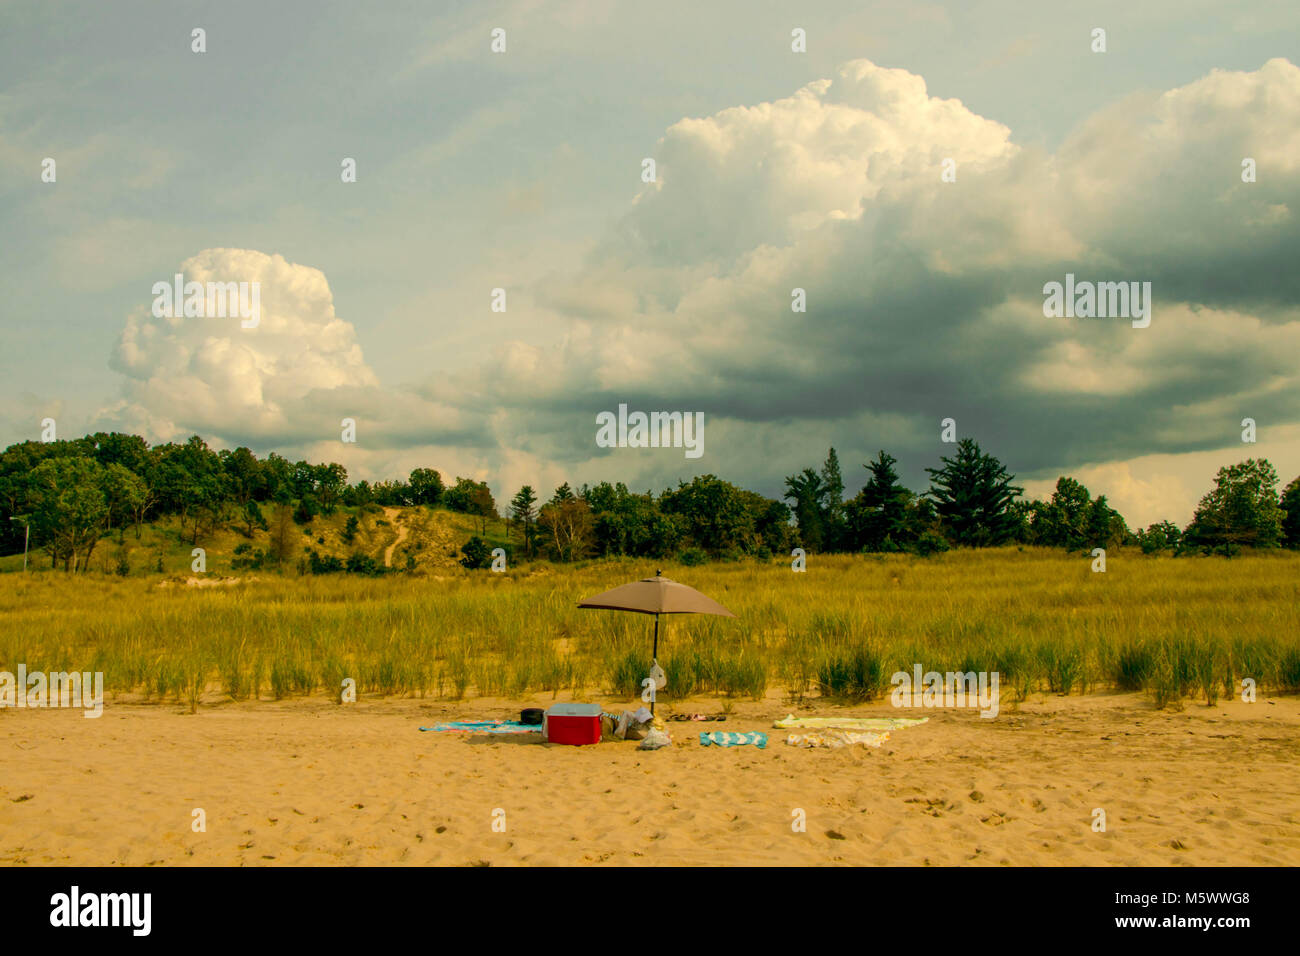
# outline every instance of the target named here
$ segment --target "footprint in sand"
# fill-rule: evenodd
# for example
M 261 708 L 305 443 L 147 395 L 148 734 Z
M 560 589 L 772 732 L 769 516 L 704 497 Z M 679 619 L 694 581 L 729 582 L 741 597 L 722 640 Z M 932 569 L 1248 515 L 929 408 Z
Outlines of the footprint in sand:
M 903 802 L 914 804 L 924 804 L 924 806 L 919 808 L 928 814 L 937 817 L 942 816 L 945 811 L 949 811 L 957 809 L 956 805 L 950 803 L 942 798 L 932 798 L 928 799 L 918 798 L 910 798 Z

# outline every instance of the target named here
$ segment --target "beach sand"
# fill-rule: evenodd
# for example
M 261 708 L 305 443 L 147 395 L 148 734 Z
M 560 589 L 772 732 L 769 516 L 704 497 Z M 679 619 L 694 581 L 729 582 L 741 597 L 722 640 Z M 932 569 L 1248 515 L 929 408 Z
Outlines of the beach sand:
M 520 707 L 551 702 L 372 700 L 342 706 L 319 699 L 204 704 L 195 716 L 174 705 L 109 703 L 98 720 L 67 710 L 0 711 L 0 863 L 44 865 L 665 865 L 1257 865 L 1300 865 L 1300 700 L 1283 697 L 1157 712 L 1140 694 L 1032 698 L 989 721 L 972 710 L 894 710 L 887 701 L 850 709 L 814 704 L 795 711 L 800 715 L 929 716 L 927 724 L 895 731 L 881 749 L 804 750 L 787 745 L 770 723 L 792 709 L 778 698 L 740 703 L 725 723 L 668 723 L 675 746 L 652 753 L 620 740 L 583 748 L 544 744 L 534 737 L 470 737 L 417 731 L 439 720 L 516 719 Z M 766 730 L 768 749 L 701 747 L 700 730 Z M 1093 808 L 1106 811 L 1106 832 L 1093 832 Z M 205 811 L 206 832 L 192 832 L 193 809 Z M 806 833 L 792 830 L 796 809 L 806 813 Z M 717 702 L 696 700 L 689 710 L 717 712 Z M 605 700 L 611 712 L 632 706 Z

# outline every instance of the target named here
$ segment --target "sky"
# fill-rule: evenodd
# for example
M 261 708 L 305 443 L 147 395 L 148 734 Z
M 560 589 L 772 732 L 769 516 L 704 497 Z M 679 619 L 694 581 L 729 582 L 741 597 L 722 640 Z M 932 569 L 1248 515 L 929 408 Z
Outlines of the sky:
M 837 450 L 850 494 L 867 478 L 862 464 L 886 448 L 913 489 L 955 446 L 943 441 L 943 420 L 1003 460 L 1029 495 L 1046 496 L 1062 473 L 1077 477 L 1135 524 L 1187 519 L 1221 466 L 1268 456 L 1286 483 L 1300 473 L 1300 7 L 1293 3 L 817 3 L 740 2 L 627 4 L 576 0 L 460 3 L 5 3 L 0 18 L 0 445 L 38 438 L 50 417 L 61 439 L 111 429 L 342 463 L 353 480 L 403 477 L 415 466 L 488 481 L 500 501 L 528 482 L 547 494 L 562 482 L 622 481 L 655 492 L 707 472 L 778 498 L 785 478 Z M 620 407 L 703 414 L 703 455 L 672 448 L 601 447 L 596 416 Z M 154 285 L 180 273 L 190 282 L 258 282 L 261 309 L 255 329 L 230 316 L 154 316 Z M 1150 323 L 1044 314 L 1046 283 L 1150 282 Z

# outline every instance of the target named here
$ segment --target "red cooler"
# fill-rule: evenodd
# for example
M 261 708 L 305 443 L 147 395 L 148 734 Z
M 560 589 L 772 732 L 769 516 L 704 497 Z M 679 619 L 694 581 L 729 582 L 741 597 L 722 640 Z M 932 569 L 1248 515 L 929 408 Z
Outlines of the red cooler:
M 601 707 L 597 704 L 567 702 L 554 704 L 546 711 L 543 721 L 543 735 L 548 742 L 573 745 L 586 745 L 599 743 L 601 738 L 601 728 L 600 723 Z

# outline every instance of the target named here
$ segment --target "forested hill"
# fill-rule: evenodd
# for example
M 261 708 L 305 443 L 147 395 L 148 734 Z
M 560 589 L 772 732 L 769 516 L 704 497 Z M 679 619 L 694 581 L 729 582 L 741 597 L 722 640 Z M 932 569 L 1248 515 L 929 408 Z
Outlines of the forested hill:
M 960 441 L 930 474 L 930 487 L 918 493 L 901 485 L 894 458 L 883 451 L 864 467 L 865 486 L 850 498 L 834 448 L 820 467 L 806 467 L 787 476 L 781 501 L 706 474 L 657 493 L 631 491 L 621 482 L 557 488 L 545 498 L 528 484 L 499 504 L 487 482 L 461 477 L 449 483 L 435 468 L 417 468 L 403 479 L 350 482 L 342 464 L 291 461 L 273 452 L 262 459 L 246 448 L 213 450 L 200 438 L 152 446 L 136 435 L 99 433 L 72 440 L 14 444 L 0 455 L 0 554 L 21 556 L 29 531 L 33 566 L 81 570 L 175 570 L 176 556 L 199 549 L 225 555 L 230 567 L 376 574 L 443 565 L 490 566 L 494 547 L 511 559 L 566 561 L 595 556 L 675 557 L 688 562 L 809 552 L 907 552 L 929 555 L 962 546 L 1035 545 L 1080 550 L 1131 546 L 1179 554 L 1234 553 L 1241 548 L 1300 547 L 1300 477 L 1279 493 L 1279 477 L 1267 459 L 1251 459 L 1220 468 L 1187 528 L 1165 522 L 1131 530 L 1121 515 L 1076 480 L 1062 475 L 1050 499 L 1027 501 L 1008 468 L 970 439 Z

